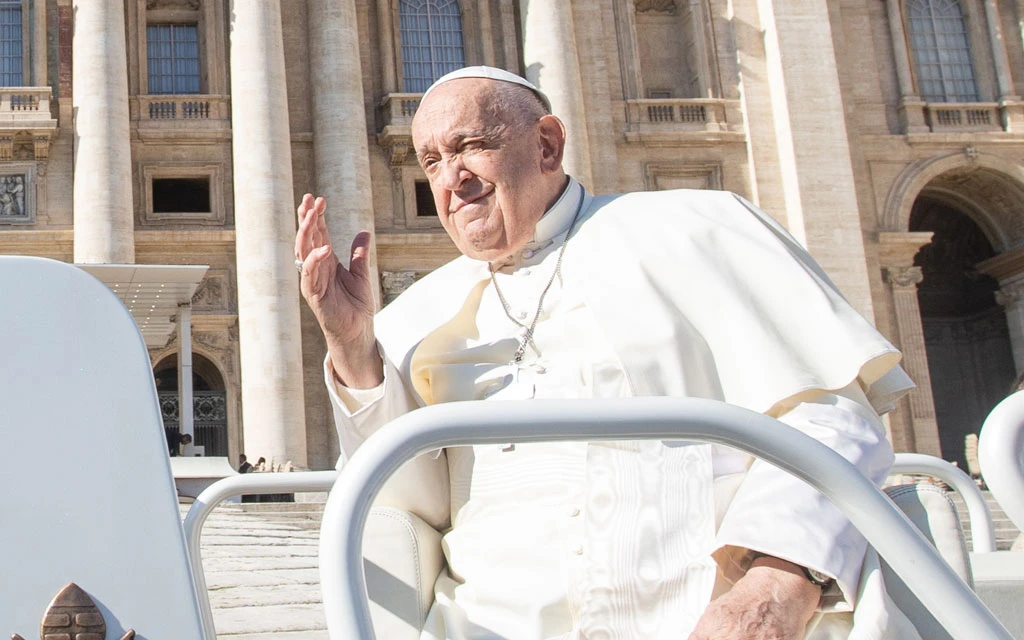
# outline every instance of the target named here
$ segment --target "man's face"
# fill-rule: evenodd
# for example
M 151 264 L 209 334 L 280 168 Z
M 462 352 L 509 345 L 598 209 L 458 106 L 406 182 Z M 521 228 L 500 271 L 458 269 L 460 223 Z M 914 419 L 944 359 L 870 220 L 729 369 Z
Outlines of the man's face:
M 412 127 L 415 150 L 429 181 L 441 223 L 461 252 L 474 259 L 493 261 L 517 252 L 531 239 L 536 224 L 548 206 L 550 197 L 541 185 L 544 174 L 544 147 L 538 123 L 516 126 L 511 119 L 486 108 L 489 103 L 486 94 L 493 80 L 467 78 L 447 82 L 433 89 L 417 110 Z

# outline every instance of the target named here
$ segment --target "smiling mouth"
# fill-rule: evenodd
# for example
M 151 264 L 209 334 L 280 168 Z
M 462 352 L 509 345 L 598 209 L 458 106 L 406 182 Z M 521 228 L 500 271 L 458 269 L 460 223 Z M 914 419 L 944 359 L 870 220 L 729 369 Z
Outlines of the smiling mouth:
M 452 206 L 449 207 L 449 214 L 453 214 L 465 207 L 473 204 L 491 195 L 494 191 L 493 188 L 480 193 L 466 200 L 460 200 Z

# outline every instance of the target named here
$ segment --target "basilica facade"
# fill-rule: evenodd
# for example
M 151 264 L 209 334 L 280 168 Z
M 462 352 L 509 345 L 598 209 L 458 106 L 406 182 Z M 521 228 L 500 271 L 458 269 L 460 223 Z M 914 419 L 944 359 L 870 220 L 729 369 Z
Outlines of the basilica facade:
M 467 64 L 488 64 L 521 73 L 542 87 L 568 128 L 567 170 L 595 193 L 684 188 L 733 190 L 766 210 L 811 251 L 852 304 L 904 352 L 904 367 L 919 386 L 887 419 L 895 449 L 933 454 L 964 464 L 964 441 L 1024 367 L 1024 0 L 0 0 L 0 253 L 37 255 L 80 264 L 209 265 L 190 308 L 196 436 L 208 455 L 246 455 L 318 470 L 334 466 L 339 450 L 322 378 L 323 339 L 300 297 L 292 252 L 296 204 L 305 192 L 327 196 L 330 231 L 340 248 L 360 229 L 374 229 L 373 265 L 383 305 L 416 280 L 458 254 L 439 224 L 424 176 L 411 152 L 410 123 L 424 89 L 441 74 Z M 180 339 L 149 345 L 166 421 L 175 421 Z

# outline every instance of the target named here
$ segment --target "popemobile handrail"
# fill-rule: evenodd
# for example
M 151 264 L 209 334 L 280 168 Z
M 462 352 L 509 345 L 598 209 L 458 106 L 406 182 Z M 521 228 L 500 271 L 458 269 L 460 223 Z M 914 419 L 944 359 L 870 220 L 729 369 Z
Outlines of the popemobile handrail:
M 698 440 L 725 445 L 751 453 L 808 482 L 831 500 L 850 520 L 953 638 L 965 640 L 982 637 L 992 640 L 1012 640 L 1012 636 L 945 562 L 902 512 L 849 462 L 827 446 L 765 415 L 716 401 L 688 398 L 647 397 L 626 399 L 505 401 L 501 403 L 477 401 L 439 404 L 419 409 L 390 422 L 365 441 L 345 465 L 329 495 L 322 520 L 320 544 L 321 587 L 330 638 L 375 639 L 370 620 L 362 558 L 363 531 L 372 503 L 385 482 L 402 464 L 420 454 L 448 446 L 576 440 L 601 441 L 621 439 Z
M 275 473 L 247 473 L 221 479 L 212 484 L 199 494 L 189 509 L 183 522 L 186 546 L 196 586 L 205 638 L 216 639 L 216 631 L 206 585 L 200 545 L 202 528 L 207 518 L 218 505 L 226 499 L 244 495 L 274 493 L 327 492 L 332 488 L 338 476 L 338 471 L 316 471 L 310 472 Z
M 996 538 L 991 513 L 980 489 L 971 477 L 948 461 L 928 455 L 912 453 L 897 453 L 890 474 L 923 475 L 933 477 L 944 482 L 957 492 L 963 499 L 968 512 L 973 553 L 990 553 L 996 551 Z

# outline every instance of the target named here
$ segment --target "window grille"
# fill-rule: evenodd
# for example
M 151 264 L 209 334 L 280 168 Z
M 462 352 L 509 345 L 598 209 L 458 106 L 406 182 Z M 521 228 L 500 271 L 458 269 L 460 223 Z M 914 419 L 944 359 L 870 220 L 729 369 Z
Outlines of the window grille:
M 964 15 L 959 0 L 908 0 L 907 7 L 911 45 L 915 60 L 919 90 L 923 99 L 929 102 L 978 102 L 979 98 Z
M 0 0 L 0 86 L 11 87 L 24 86 L 23 71 L 23 43 L 22 4 L 21 0 Z
M 400 0 L 399 5 L 400 32 L 403 67 L 404 90 L 408 93 L 422 93 L 439 77 L 464 66 L 465 62 L 461 15 L 457 0 Z
M 147 28 L 148 94 L 196 94 L 200 92 L 200 79 L 198 29 L 196 24 L 149 24 Z

